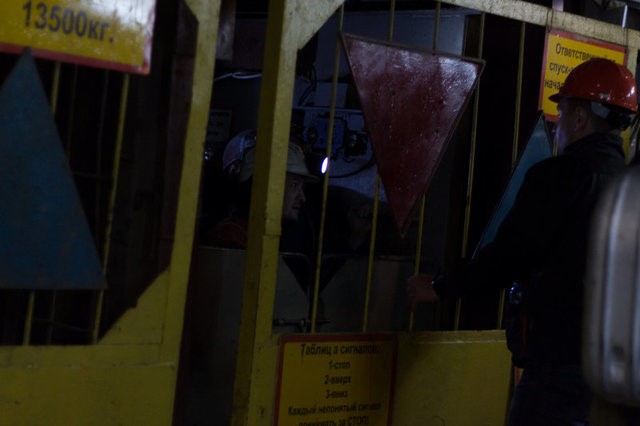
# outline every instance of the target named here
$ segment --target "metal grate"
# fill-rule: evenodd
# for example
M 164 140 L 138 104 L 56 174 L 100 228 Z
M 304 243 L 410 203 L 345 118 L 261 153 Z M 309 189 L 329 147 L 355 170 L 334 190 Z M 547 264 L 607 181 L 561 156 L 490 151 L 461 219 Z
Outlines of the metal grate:
M 167 268 L 172 250 L 178 199 L 178 189 L 189 110 L 183 107 L 190 102 L 197 29 L 194 16 L 182 2 L 175 4 L 157 4 L 155 25 L 164 29 L 155 34 L 153 41 L 152 66 L 149 75 L 141 76 L 41 60 L 36 61 L 38 72 L 48 98 L 63 147 L 103 271 L 107 286 L 105 290 L 0 290 L 0 345 L 70 345 L 95 343 L 127 309 L 135 306 L 140 295 L 159 274 Z M 14 55 L 0 54 L 0 82 L 6 78 L 18 58 Z
M 40 76 L 50 101 L 51 108 L 90 230 L 100 257 L 104 259 L 108 230 L 110 193 L 112 189 L 114 149 L 118 140 L 117 130 L 122 127 L 120 112 L 120 100 L 127 95 L 123 92 L 128 76 L 95 69 L 37 60 L 37 65 Z M 27 344 L 85 344 L 91 342 L 97 318 L 98 292 L 86 290 L 4 290 L 0 290 L 0 300 L 2 315 L 0 341 L 4 345 Z M 16 56 L 2 55 L 3 76 L 7 75 L 15 62 Z

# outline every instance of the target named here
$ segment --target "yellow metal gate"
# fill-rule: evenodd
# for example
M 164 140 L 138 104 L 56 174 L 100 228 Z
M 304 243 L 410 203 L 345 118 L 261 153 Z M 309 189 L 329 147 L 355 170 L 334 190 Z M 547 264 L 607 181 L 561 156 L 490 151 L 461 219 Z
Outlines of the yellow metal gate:
M 0 347 L 0 424 L 166 424 L 183 422 L 185 396 L 191 384 L 179 381 L 180 349 L 189 346 L 192 330 L 200 331 L 207 319 L 183 329 L 198 205 L 203 145 L 208 121 L 213 83 L 220 1 L 184 0 L 188 11 L 182 15 L 191 49 L 170 53 L 186 61 L 159 59 L 157 63 L 174 70 L 171 85 L 181 86 L 184 103 L 173 105 L 175 115 L 186 114 L 186 121 L 173 127 L 184 130 L 183 145 L 163 152 L 161 172 L 174 173 L 167 181 L 167 193 L 140 192 L 127 194 L 132 205 L 145 206 L 131 222 L 144 223 L 146 214 L 156 206 L 156 195 L 169 205 L 169 223 L 155 234 L 134 228 L 133 244 L 143 251 L 151 239 L 167 261 L 126 277 L 134 302 L 101 326 L 105 293 L 74 295 L 36 292 L 6 296 L 26 301 L 24 311 L 10 317 L 15 331 L 8 339 L 14 342 Z M 503 294 L 481 302 L 464 300 L 429 308 L 426 317 L 415 318 L 406 310 L 406 329 L 399 330 L 378 321 L 372 287 L 384 283 L 387 291 L 403 291 L 407 275 L 419 270 L 433 206 L 423 200 L 412 244 L 415 251 L 409 258 L 391 259 L 378 256 L 379 180 L 372 204 L 373 225 L 365 260 L 353 266 L 354 279 L 364 283 L 361 316 L 346 330 L 325 331 L 319 290 L 328 185 L 327 177 L 322 184 L 322 215 L 308 331 L 293 336 L 337 342 L 348 332 L 349 339 L 373 335 L 398 342 L 392 395 L 389 399 L 392 424 L 500 425 L 505 419 L 511 384 L 511 364 L 501 328 Z M 269 2 L 257 132 L 257 147 L 247 250 L 235 267 L 244 269 L 234 377 L 225 384 L 234 388 L 229 407 L 233 425 L 273 425 L 277 404 L 287 404 L 274 398 L 282 369 L 278 366 L 283 334 L 273 330 L 278 277 L 284 269 L 278 255 L 286 164 L 298 54 L 332 15 L 341 29 L 345 12 L 344 0 L 274 0 Z M 452 12 L 451 5 L 465 9 L 465 55 L 486 61 L 489 68 L 496 62 L 485 54 L 488 44 L 497 44 L 495 31 L 485 39 L 486 26 L 495 23 L 506 25 L 510 34 L 518 34 L 518 56 L 503 69 L 514 83 L 508 104 L 497 114 L 510 113 L 507 128 L 513 142 L 496 150 L 495 154 L 507 158 L 501 177 L 507 176 L 517 158 L 529 122 L 520 122 L 531 102 L 521 87 L 533 87 L 526 65 L 525 50 L 539 46 L 540 39 L 528 40 L 531 31 L 538 38 L 548 27 L 628 47 L 628 67 L 635 70 L 640 34 L 636 31 L 572 15 L 522 1 L 456 0 L 432 4 L 432 49 L 439 50 L 441 17 Z M 131 91 L 131 77 L 119 74 L 113 79 L 107 75 L 102 81 L 105 98 L 114 97 L 112 84 L 117 86 L 117 127 L 111 135 L 112 166 L 91 176 L 96 197 L 96 240 L 101 246 L 106 275 L 114 258 L 122 261 L 129 253 L 121 247 L 114 253 L 112 227 L 118 187 L 128 163 L 145 154 L 144 147 L 123 152 L 128 124 L 142 129 L 146 142 L 159 135 L 153 130 L 158 121 L 126 123 L 133 105 L 143 110 L 153 91 Z M 456 188 L 463 188 L 453 217 L 459 228 L 447 240 L 445 262 L 469 254 L 478 202 L 474 203 L 478 183 L 489 178 L 477 170 L 476 147 L 482 100 L 489 86 L 482 79 L 454 140 L 463 147 L 456 173 Z M 54 64 L 49 72 L 53 81 L 50 91 L 54 112 L 59 109 L 57 98 L 73 103 L 79 94 L 57 83 L 79 71 Z M 340 45 L 335 45 L 328 128 L 335 126 Z M 387 41 L 398 31 L 396 1 L 385 3 Z M 77 308 L 78 299 L 90 311 L 71 327 L 61 317 Z M 197 290 L 217 283 L 206 280 L 211 268 L 199 275 L 197 256 L 191 277 Z M 55 339 L 57 329 L 72 329 L 82 335 L 67 341 Z M 152 72 L 149 84 L 157 89 L 167 83 Z M 380 275 L 379 266 L 392 264 L 394 274 Z M 223 262 L 215 265 L 214 273 L 231 265 Z M 327 151 L 331 154 L 332 132 L 328 132 Z M 73 122 L 73 104 L 64 107 Z M 487 217 L 480 207 L 479 221 Z M 195 256 L 206 255 L 199 247 Z M 177 391 L 179 404 L 173 407 Z M 352 421 L 366 421 L 356 415 Z

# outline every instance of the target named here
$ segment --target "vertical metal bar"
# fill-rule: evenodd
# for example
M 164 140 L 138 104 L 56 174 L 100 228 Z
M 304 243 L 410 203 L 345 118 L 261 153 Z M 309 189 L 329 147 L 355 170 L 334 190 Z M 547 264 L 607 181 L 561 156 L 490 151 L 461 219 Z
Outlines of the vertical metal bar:
M 96 185 L 96 190 L 94 198 L 94 208 L 95 212 L 94 221 L 94 229 L 99 230 L 100 226 L 102 214 L 101 203 L 104 181 L 102 178 L 103 171 L 102 169 L 105 120 L 107 108 L 107 102 L 109 86 L 109 80 L 110 72 L 104 69 L 103 74 L 104 79 L 103 82 L 102 93 L 100 107 L 100 115 L 98 125 L 96 140 L 97 148 L 95 162 L 95 176 L 97 176 Z
M 517 80 L 515 108 L 514 129 L 512 155 L 512 162 L 511 166 L 512 170 L 515 167 L 517 160 L 519 148 L 519 136 L 520 118 L 522 91 L 523 72 L 524 62 L 524 55 L 526 28 L 526 23 L 521 21 L 520 35 Z M 503 325 L 503 320 L 506 297 L 506 290 L 502 289 L 500 292 L 498 310 L 497 315 L 496 328 L 501 329 Z
M 260 94 L 255 166 L 250 205 L 248 245 L 243 286 L 243 296 L 237 345 L 233 408 L 231 424 L 238 426 L 263 424 L 273 418 L 273 390 L 276 385 L 277 354 L 272 324 L 278 265 L 277 261 L 278 245 L 281 233 L 281 217 L 286 169 L 286 155 L 291 119 L 296 58 L 297 53 L 344 1 L 271 0 L 269 4 L 264 52 L 265 57 Z
M 425 194 L 421 197 L 418 222 L 418 231 L 416 245 L 416 250 L 414 264 L 414 274 L 419 273 L 423 235 L 425 204 Z M 434 33 L 433 37 L 432 50 L 436 51 L 438 42 L 441 10 L 441 2 L 437 0 L 436 5 L 434 19 Z M 414 320 L 414 312 L 410 310 L 409 319 L 408 330 L 413 332 Z
M 380 177 L 376 173 L 375 190 L 374 203 L 369 251 L 368 262 L 366 286 L 363 316 L 363 324 L 362 331 L 366 332 L 368 328 L 368 317 L 371 289 L 371 284 L 373 276 L 373 269 L 375 249 L 375 244 L 377 233 L 377 227 L 379 208 Z
M 421 199 L 419 213 L 418 230 L 417 237 L 415 258 L 414 267 L 414 274 L 418 274 L 420 267 L 421 252 L 423 236 L 424 215 L 425 209 L 425 205 L 426 197 L 423 195 Z M 414 323 L 414 312 L 412 311 L 410 312 L 408 329 L 409 332 L 413 331 Z
M 75 111 L 75 101 L 77 89 L 78 65 L 73 65 L 72 83 L 70 98 L 70 102 L 68 111 L 69 115 L 67 118 L 67 133 L 65 143 L 65 147 L 69 161 L 70 161 L 71 157 L 71 143 L 73 132 L 73 126 Z
M 110 238 L 112 230 L 113 220 L 113 215 L 117 190 L 117 180 L 119 173 L 120 162 L 127 106 L 127 100 L 129 89 L 130 76 L 124 73 L 120 98 L 119 114 L 113 160 L 111 187 L 104 237 L 103 264 L 103 273 L 106 274 L 108 266 L 110 247 Z M 104 298 L 104 290 L 100 290 L 97 295 L 96 310 L 92 335 L 92 343 L 97 343 L 99 331 Z
M 424 218 L 425 205 L 426 197 L 423 195 L 420 205 L 419 213 L 420 215 L 418 226 L 418 234 L 416 250 L 416 259 L 420 259 L 421 255 L 422 241 L 423 228 L 424 222 L 423 218 Z M 419 261 L 416 261 L 414 267 L 414 273 L 418 274 L 419 270 Z
M 98 177 L 95 183 L 96 187 L 94 199 L 94 229 L 99 230 L 101 219 L 101 196 L 104 183 L 102 178 L 102 147 L 104 139 L 104 130 L 109 82 L 109 71 L 105 70 L 103 73 L 104 78 L 103 82 L 99 120 L 96 141 L 97 147 L 96 154 L 95 175 Z M 117 175 L 119 168 L 119 163 L 122 135 L 124 127 L 124 121 L 125 115 L 122 114 L 122 108 L 126 109 L 126 102 L 122 105 L 122 99 L 126 99 L 128 91 L 128 76 L 126 76 L 127 93 L 123 93 L 121 100 L 119 121 L 118 122 L 118 134 L 116 144 L 116 154 L 114 154 L 114 173 L 111 180 L 112 184 L 112 190 L 108 214 L 111 219 L 115 202 L 115 194 L 117 183 Z M 97 290 L 96 299 L 93 330 L 91 336 L 91 342 L 96 344 L 100 326 L 100 320 L 103 306 L 104 296 L 103 290 Z M 109 245 L 111 229 L 109 228 L 104 234 L 103 273 L 106 275 L 109 250 Z M 96 234 L 96 241 L 100 241 Z M 115 169 L 117 161 L 118 170 Z M 122 83 L 124 88 L 125 82 Z
M 316 267 L 314 275 L 314 281 L 312 307 L 310 334 L 316 332 L 317 309 L 319 299 L 320 283 L 320 276 L 324 238 L 328 192 L 328 182 L 331 165 L 329 161 L 328 167 L 323 177 L 323 186 L 321 215 L 319 231 L 318 244 L 316 255 Z M 332 80 L 332 92 L 330 106 L 329 120 L 327 129 L 333 129 L 335 118 L 335 112 L 337 93 L 338 78 L 340 63 L 340 46 L 341 42 L 339 34 L 342 29 L 344 20 L 344 4 L 340 8 L 338 18 L 338 36 L 336 42 L 334 56 L 334 66 Z M 333 135 L 333 131 L 327 131 L 327 140 L 326 157 L 331 158 Z
M 52 79 L 52 85 L 50 103 L 52 114 L 55 117 L 57 111 L 57 107 L 59 94 L 59 85 L 61 65 L 60 62 L 55 62 L 54 65 Z M 51 299 L 49 305 L 49 311 L 46 333 L 46 343 L 50 345 L 53 335 L 53 325 L 56 313 L 56 307 L 57 291 L 53 289 Z
M 519 145 L 519 138 L 520 116 L 521 106 L 523 73 L 525 40 L 526 28 L 526 22 L 521 22 L 519 51 L 518 62 L 517 84 L 516 91 L 515 110 L 514 129 L 512 153 L 512 161 L 511 165 L 512 169 L 515 167 L 517 160 Z
M 379 205 L 380 179 L 379 174 L 376 173 L 375 189 L 374 194 L 374 202 L 372 222 L 367 269 L 367 273 L 365 291 L 365 297 L 363 309 L 362 332 L 366 332 L 368 328 L 368 324 L 369 308 L 371 296 L 371 289 L 373 278 L 373 270 L 375 251 L 375 243 L 376 241 Z M 395 0 L 390 0 L 387 38 L 388 43 L 393 41 L 394 24 L 395 20 Z
M 391 0 L 390 3 L 389 17 L 388 24 L 388 30 L 387 41 L 391 43 L 393 40 L 394 29 L 395 21 L 395 6 L 396 2 L 395 0 Z
M 476 142 L 477 138 L 478 118 L 479 101 L 480 91 L 480 81 L 476 88 L 474 98 L 472 122 L 471 129 L 469 162 L 467 184 L 467 191 L 462 246 L 462 256 L 466 257 L 468 250 L 469 228 L 470 224 L 471 208 L 471 202 L 473 194 L 473 180 L 475 164 Z M 484 31 L 485 25 L 485 13 L 480 13 L 480 21 L 478 45 L 478 53 L 477 57 L 481 60 L 483 52 Z M 460 323 L 461 307 L 462 302 L 459 297 L 456 301 L 453 329 L 458 331 Z
M 31 290 L 29 293 L 27 308 L 26 316 L 25 320 L 23 336 L 23 345 L 28 345 L 30 341 L 33 316 L 34 307 L 35 299 L 35 291 Z
M 57 107 L 59 92 L 59 85 L 61 65 L 60 62 L 55 62 L 54 65 L 52 80 L 52 86 L 50 103 L 52 112 L 55 117 L 57 111 Z
M 433 50 L 437 50 L 437 46 L 439 35 L 440 18 L 441 14 L 441 3 L 440 1 L 436 1 L 435 9 L 434 24 L 434 33 L 433 46 Z

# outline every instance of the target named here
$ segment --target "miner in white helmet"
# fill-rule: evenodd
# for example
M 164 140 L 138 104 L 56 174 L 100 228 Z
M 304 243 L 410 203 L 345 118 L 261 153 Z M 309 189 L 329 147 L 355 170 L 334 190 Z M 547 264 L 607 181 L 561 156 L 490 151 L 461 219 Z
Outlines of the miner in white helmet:
M 236 195 L 236 199 L 229 216 L 215 226 L 205 237 L 208 242 L 217 246 L 232 248 L 240 248 L 245 249 L 247 245 L 247 234 L 250 196 L 251 186 L 255 162 L 255 145 L 243 152 L 238 165 L 233 165 L 236 169 L 238 184 Z M 305 184 L 318 181 L 317 177 L 310 172 L 306 164 L 304 152 L 298 144 L 291 142 L 288 147 L 288 152 L 282 214 L 283 227 L 290 225 L 300 219 L 302 210 L 306 201 L 305 190 Z

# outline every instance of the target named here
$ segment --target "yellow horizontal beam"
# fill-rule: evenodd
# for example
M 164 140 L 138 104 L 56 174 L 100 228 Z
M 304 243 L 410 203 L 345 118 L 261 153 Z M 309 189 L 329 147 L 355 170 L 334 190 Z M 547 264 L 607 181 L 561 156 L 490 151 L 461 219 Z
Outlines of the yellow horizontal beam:
M 446 3 L 483 12 L 532 24 L 558 29 L 582 36 L 636 48 L 640 48 L 640 31 L 626 28 L 616 25 L 534 4 L 528 1 L 514 0 L 442 0 Z
M 536 25 L 564 31 L 581 36 L 627 47 L 627 67 L 635 76 L 638 53 L 640 46 L 640 31 L 557 10 L 525 1 L 519 0 L 441 0 L 446 3 Z

